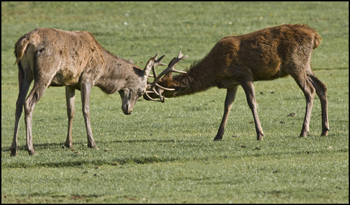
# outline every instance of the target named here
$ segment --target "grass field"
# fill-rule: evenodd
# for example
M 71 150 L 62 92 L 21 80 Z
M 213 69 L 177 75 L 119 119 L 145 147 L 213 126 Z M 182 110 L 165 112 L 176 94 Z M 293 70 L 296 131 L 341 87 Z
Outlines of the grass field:
M 163 2 L 2 2 L 1 69 L 1 203 L 211 203 L 349 203 L 349 2 L 341 2 Z M 84 122 L 81 109 L 80 92 L 76 92 L 76 112 L 73 125 L 73 149 L 64 148 L 67 129 L 65 87 L 49 88 L 36 106 L 33 116 L 33 143 L 38 156 L 29 156 L 25 149 L 25 125 L 22 114 L 19 132 L 19 149 L 17 157 L 10 157 L 10 148 L 13 136 L 15 105 L 18 93 L 17 68 L 13 51 L 15 42 L 24 34 L 38 27 L 48 27 L 66 30 L 89 30 L 104 48 L 125 59 L 131 59 L 142 68 L 148 59 L 157 53 L 166 55 L 163 61 L 168 62 L 181 51 L 190 57 L 178 64 L 177 69 L 184 69 L 205 56 L 219 39 L 227 35 L 238 35 L 285 23 L 303 23 L 315 28 L 324 40 L 312 55 L 312 66 L 317 77 L 327 85 L 330 129 L 328 137 L 321 137 L 321 108 L 319 98 L 315 97 L 310 126 L 310 132 L 307 138 L 299 138 L 305 111 L 305 99 L 303 93 L 291 77 L 271 81 L 254 83 L 257 99 L 259 116 L 265 135 L 264 141 L 257 141 L 251 112 L 247 104 L 243 89 L 239 88 L 235 102 L 229 117 L 223 141 L 213 142 L 223 114 L 226 90 L 214 88 L 204 92 L 178 98 L 169 99 L 164 103 L 157 103 L 141 100 L 137 102 L 132 114 L 127 116 L 122 113 L 120 95 L 106 95 L 96 87 L 92 89 L 90 101 L 90 115 L 94 137 L 99 150 L 88 149 Z M 295 113 L 295 117 L 287 117 L 291 113 Z

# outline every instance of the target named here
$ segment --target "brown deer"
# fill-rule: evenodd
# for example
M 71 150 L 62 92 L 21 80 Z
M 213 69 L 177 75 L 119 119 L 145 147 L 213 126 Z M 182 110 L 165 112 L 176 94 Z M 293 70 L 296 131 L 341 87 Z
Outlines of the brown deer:
M 19 96 L 16 103 L 15 122 L 13 141 L 11 147 L 11 156 L 17 155 L 17 142 L 19 122 L 23 107 L 25 111 L 26 137 L 26 149 L 31 156 L 36 154 L 33 147 L 32 128 L 32 116 L 35 105 L 43 95 L 48 86 L 65 86 L 68 121 L 68 131 L 65 146 L 72 147 L 72 126 L 74 114 L 75 88 L 81 91 L 82 104 L 88 142 L 88 147 L 97 148 L 96 144 L 93 137 L 90 122 L 89 103 L 90 91 L 93 86 L 97 86 L 104 92 L 108 94 L 112 94 L 118 91 L 122 99 L 122 109 L 125 115 L 131 114 L 133 108 L 139 97 L 143 95 L 146 90 L 148 76 L 151 69 L 158 65 L 162 65 L 159 60 L 156 59 L 157 55 L 149 60 L 146 66 L 143 70 L 130 61 L 127 61 L 112 54 L 106 50 L 101 46 L 90 32 L 82 31 L 73 32 L 47 28 L 38 28 L 26 34 L 19 39 L 15 45 L 16 62 L 18 66 Z M 28 97 L 26 98 L 30 85 L 34 79 L 34 85 Z
M 204 58 L 197 63 L 191 66 L 187 73 L 183 73 L 172 77 L 172 72 L 179 72 L 174 69 L 176 63 L 188 57 L 181 54 L 170 62 L 168 68 L 159 75 L 155 73 L 156 77 L 153 83 L 150 83 L 144 98 L 148 100 L 158 97 L 164 102 L 164 97 L 177 97 L 203 91 L 214 86 L 227 89 L 223 117 L 217 134 L 214 140 L 222 140 L 227 119 L 234 100 L 238 86 L 241 85 L 244 89 L 249 106 L 253 114 L 258 140 L 263 140 L 264 133 L 259 120 L 257 112 L 253 81 L 271 80 L 291 75 L 304 93 L 306 100 L 306 111 L 303 125 L 300 136 L 305 138 L 309 130 L 309 125 L 315 90 L 320 99 L 322 110 L 322 135 L 327 136 L 329 129 L 327 109 L 326 85 L 319 80 L 314 74 L 310 65 L 312 51 L 320 44 L 321 39 L 316 30 L 305 25 L 296 24 L 292 25 L 287 24 L 264 29 L 244 35 L 234 36 L 227 36 L 221 39 Z

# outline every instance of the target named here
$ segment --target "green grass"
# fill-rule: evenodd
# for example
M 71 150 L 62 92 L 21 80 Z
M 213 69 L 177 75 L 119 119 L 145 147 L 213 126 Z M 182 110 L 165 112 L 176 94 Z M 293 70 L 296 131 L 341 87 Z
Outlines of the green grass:
M 348 2 L 275 2 L 266 3 L 254 2 L 80 2 L 47 2 L 41 3 L 13 2 L 2 2 L 1 67 L 1 197 L 2 203 L 218 203 L 349 203 L 349 77 L 349 23 Z M 106 95 L 97 88 L 93 88 L 90 100 L 90 108 L 92 128 L 98 150 L 87 148 L 86 133 L 81 108 L 80 92 L 76 92 L 76 112 L 73 125 L 73 149 L 64 148 L 67 126 L 65 95 L 64 88 L 49 88 L 36 106 L 33 116 L 33 126 L 34 146 L 37 156 L 29 156 L 25 149 L 25 127 L 23 114 L 21 119 L 18 139 L 19 149 L 17 157 L 10 157 L 10 147 L 13 135 L 15 104 L 18 93 L 17 69 L 13 52 L 14 44 L 22 35 L 38 27 L 49 27 L 67 30 L 87 30 L 92 32 L 104 48 L 125 59 L 132 58 L 141 68 L 155 53 L 166 54 L 164 62 L 170 61 L 180 50 L 190 57 L 178 65 L 178 69 L 189 67 L 191 63 L 204 57 L 219 39 L 227 35 L 238 35 L 285 23 L 303 23 L 317 29 L 323 40 L 312 56 L 312 65 L 317 77 L 327 85 L 330 129 L 328 137 L 321 137 L 321 108 L 319 99 L 315 97 L 310 126 L 310 132 L 308 138 L 299 138 L 305 111 L 305 97 L 291 77 L 265 82 L 254 82 L 259 116 L 265 135 L 264 141 L 257 141 L 251 112 L 247 104 L 243 89 L 239 89 L 228 120 L 223 142 L 213 142 L 222 117 L 226 90 L 213 88 L 201 93 L 167 100 L 163 103 L 156 103 L 143 100 L 138 101 L 131 116 L 122 114 L 120 95 Z M 295 117 L 286 117 L 294 111 Z

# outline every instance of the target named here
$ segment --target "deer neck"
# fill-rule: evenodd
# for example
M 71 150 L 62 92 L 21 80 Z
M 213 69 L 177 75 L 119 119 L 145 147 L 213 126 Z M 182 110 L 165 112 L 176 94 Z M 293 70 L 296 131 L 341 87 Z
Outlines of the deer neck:
M 136 72 L 139 68 L 132 63 L 123 59 L 112 54 L 107 51 L 104 51 L 105 67 L 101 76 L 97 81 L 95 85 L 99 87 L 102 91 L 108 94 L 111 94 L 116 92 L 120 90 L 125 87 L 126 84 L 133 79 L 138 77 Z
M 171 77 L 165 79 L 166 82 L 162 84 L 165 87 L 175 88 L 175 91 L 165 91 L 164 94 L 167 97 L 174 97 L 193 94 L 199 92 L 204 91 L 216 85 L 212 82 L 214 81 L 214 77 L 206 65 L 207 65 L 204 58 L 203 60 L 195 65 L 192 65 L 186 74 L 182 74 Z

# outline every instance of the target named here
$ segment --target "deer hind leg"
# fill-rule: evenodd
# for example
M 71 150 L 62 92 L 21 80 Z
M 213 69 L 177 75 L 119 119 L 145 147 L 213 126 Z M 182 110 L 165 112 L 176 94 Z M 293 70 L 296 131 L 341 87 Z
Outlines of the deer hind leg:
M 75 88 L 68 86 L 65 87 L 66 93 L 67 112 L 68 120 L 68 125 L 67 138 L 65 144 L 66 147 L 73 147 L 72 140 L 72 127 L 75 110 L 74 102 L 75 100 Z
M 254 118 L 256 131 L 257 133 L 257 140 L 263 140 L 263 136 L 264 136 L 262 127 L 261 126 L 258 115 L 257 110 L 255 95 L 254 86 L 252 81 L 242 81 L 241 84 L 245 92 L 248 104 L 252 112 Z
M 323 136 L 327 136 L 329 130 L 328 117 L 328 113 L 327 108 L 328 104 L 327 99 L 327 89 L 326 85 L 322 82 L 311 72 L 308 76 L 313 86 L 316 90 L 316 92 L 319 98 L 321 103 L 322 117 L 322 131 L 321 135 Z
M 303 71 L 300 73 L 293 72 L 289 74 L 294 78 L 294 79 L 303 92 L 306 100 L 306 108 L 304 121 L 301 133 L 300 132 L 300 137 L 306 137 L 309 132 L 309 126 L 311 115 L 311 113 L 313 105 L 313 101 L 315 93 L 315 89 L 312 84 L 311 84 L 307 74 Z M 300 72 L 301 70 L 302 69 L 298 70 Z M 298 69 L 293 69 L 296 70 Z
M 217 141 L 222 140 L 224 133 L 225 128 L 227 121 L 228 116 L 233 104 L 236 94 L 238 86 L 235 86 L 235 87 L 227 89 L 227 93 L 225 101 L 224 113 L 219 129 L 215 138 L 214 137 L 214 141 Z
M 25 73 L 19 61 L 18 66 L 18 74 L 19 88 L 19 92 L 16 104 L 15 119 L 15 125 L 14 130 L 13 141 L 10 149 L 11 151 L 11 156 L 16 156 L 17 154 L 17 147 L 18 131 L 20 118 L 22 113 L 25 100 L 27 94 L 31 83 L 33 79 L 32 75 L 29 73 Z
M 32 116 L 34 108 L 36 104 L 40 99 L 44 93 L 48 86 L 48 82 L 39 81 L 35 81 L 32 89 L 29 95 L 25 101 L 24 110 L 25 108 L 25 113 L 26 133 L 26 149 L 30 155 L 36 155 L 36 154 L 33 147 L 32 126 Z

